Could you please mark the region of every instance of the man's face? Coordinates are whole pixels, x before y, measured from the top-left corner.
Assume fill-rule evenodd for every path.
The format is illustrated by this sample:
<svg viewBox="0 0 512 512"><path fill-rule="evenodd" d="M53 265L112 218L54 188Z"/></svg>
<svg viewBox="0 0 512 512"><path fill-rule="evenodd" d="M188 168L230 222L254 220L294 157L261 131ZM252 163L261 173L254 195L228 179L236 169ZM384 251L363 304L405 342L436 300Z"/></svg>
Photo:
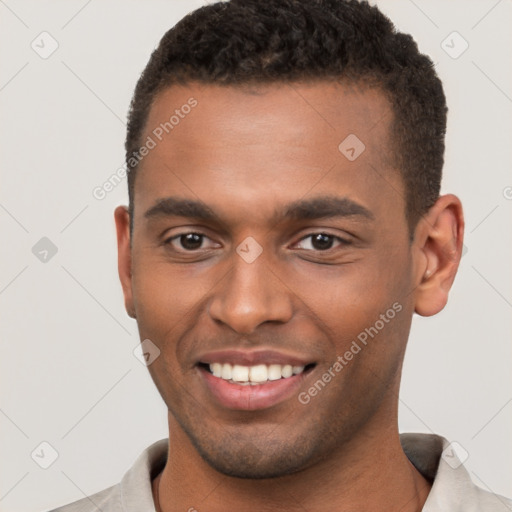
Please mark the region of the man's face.
<svg viewBox="0 0 512 512"><path fill-rule="evenodd" d="M150 136L156 144L142 160L135 185L131 263L132 275L126 292L128 305L135 312L142 341L149 338L162 353L148 368L169 410L172 429L182 433L213 468L230 475L260 478L282 475L304 469L348 446L350 440L394 427L401 363L414 307L411 294L413 268L405 210L405 192L398 170L391 168L390 106L381 92L319 82L313 85L285 84L247 89L194 84L172 87L161 93L153 104L142 140ZM181 112L167 135L161 127L177 110ZM180 108L192 98L198 102L191 108ZM251 377L265 382L246 384ZM228 365L241 366L230 374Z"/></svg>

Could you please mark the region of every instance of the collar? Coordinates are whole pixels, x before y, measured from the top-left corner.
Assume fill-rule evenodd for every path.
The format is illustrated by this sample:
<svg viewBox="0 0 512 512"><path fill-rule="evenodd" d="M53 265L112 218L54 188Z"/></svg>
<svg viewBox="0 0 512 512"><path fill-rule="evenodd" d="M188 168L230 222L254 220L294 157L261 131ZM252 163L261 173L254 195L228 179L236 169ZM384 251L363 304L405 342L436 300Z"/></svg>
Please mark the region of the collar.
<svg viewBox="0 0 512 512"><path fill-rule="evenodd" d="M512 501L501 496L483 490L475 485L455 450L453 443L438 435L418 433L402 433L399 438L405 454L422 475L433 483L432 488L424 505L422 512L487 512L510 512L512 508ZM140 510L154 510L154 505L151 482L164 468L168 455L168 437L154 443L141 453L137 460L124 476L119 485L121 503L123 512L140 512Z"/></svg>

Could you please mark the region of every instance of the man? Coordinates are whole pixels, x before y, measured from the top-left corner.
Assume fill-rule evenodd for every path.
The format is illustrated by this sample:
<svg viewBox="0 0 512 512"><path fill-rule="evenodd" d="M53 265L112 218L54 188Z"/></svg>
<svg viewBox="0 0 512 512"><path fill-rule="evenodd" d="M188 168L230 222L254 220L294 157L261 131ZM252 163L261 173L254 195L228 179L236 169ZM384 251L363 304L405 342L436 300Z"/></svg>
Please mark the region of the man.
<svg viewBox="0 0 512 512"><path fill-rule="evenodd" d="M441 456L450 444L438 435L398 434L397 415L401 369L413 313L431 317L444 308L460 261L463 235L463 207L455 195L439 196L447 111L442 86L429 59L419 53L412 37L397 32L377 8L352 0L234 0L204 7L187 16L164 36L137 84L130 112L126 144L130 204L115 210L119 255L119 270L127 313L137 321L149 371L169 411L169 438L147 448L119 484L57 511L178 511L363 510L382 511L509 510L512 502L475 487L464 467Z"/></svg>

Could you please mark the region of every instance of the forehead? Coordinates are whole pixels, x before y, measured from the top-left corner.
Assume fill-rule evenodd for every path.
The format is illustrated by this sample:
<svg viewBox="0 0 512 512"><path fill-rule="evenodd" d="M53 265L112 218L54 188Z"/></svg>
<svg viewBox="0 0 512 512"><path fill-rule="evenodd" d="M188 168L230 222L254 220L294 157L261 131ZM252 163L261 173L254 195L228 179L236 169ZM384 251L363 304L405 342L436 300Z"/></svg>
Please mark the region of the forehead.
<svg viewBox="0 0 512 512"><path fill-rule="evenodd" d="M181 130L176 129L186 117L188 128L186 135L188 139L196 132L204 145L207 141L203 138L205 128L215 128L215 133L209 132L210 139L227 143L236 136L236 143L253 143L280 135L278 139L287 143L298 142L306 130L310 136L314 133L319 137L334 136L334 141L348 131L373 144L382 143L389 133L389 123L393 114L388 100L380 89L367 87L363 89L356 84L344 84L331 81L320 81L308 83L282 83L258 85L227 86L193 83L183 86L173 86L157 94L150 110L145 130L149 134L160 125L169 121L174 113L172 133L174 139L179 139ZM194 108L187 108L187 103L198 103Z"/></svg>
<svg viewBox="0 0 512 512"><path fill-rule="evenodd" d="M171 87L158 94L152 105L141 141L151 141L152 148L140 163L135 188L135 204L147 207L156 200L165 196L193 197L219 208L239 206L256 207L259 199L275 203L291 201L310 192L332 193L358 200L362 203L382 202L394 195L404 203L401 179L390 163L392 152L390 128L393 115L389 102L380 90L329 82L306 83L289 83L240 87L197 84Z"/></svg>

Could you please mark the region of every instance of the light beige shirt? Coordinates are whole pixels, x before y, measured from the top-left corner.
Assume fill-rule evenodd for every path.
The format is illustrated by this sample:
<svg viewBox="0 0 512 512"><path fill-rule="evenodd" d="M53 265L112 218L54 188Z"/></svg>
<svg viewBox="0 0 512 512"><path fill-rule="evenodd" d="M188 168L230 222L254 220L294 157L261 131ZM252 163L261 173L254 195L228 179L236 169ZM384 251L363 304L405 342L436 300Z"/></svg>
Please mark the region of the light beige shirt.
<svg viewBox="0 0 512 512"><path fill-rule="evenodd" d="M442 437L430 434L408 434L400 434L401 444L408 458L419 471L428 479L434 482L422 512L512 512L512 501L499 495L493 494L478 487L473 483L466 469L448 441ZM119 483L93 495L56 509L50 512L155 512L155 507L152 495L151 481L163 468L167 460L168 446L168 439L161 439L144 450Z"/></svg>

